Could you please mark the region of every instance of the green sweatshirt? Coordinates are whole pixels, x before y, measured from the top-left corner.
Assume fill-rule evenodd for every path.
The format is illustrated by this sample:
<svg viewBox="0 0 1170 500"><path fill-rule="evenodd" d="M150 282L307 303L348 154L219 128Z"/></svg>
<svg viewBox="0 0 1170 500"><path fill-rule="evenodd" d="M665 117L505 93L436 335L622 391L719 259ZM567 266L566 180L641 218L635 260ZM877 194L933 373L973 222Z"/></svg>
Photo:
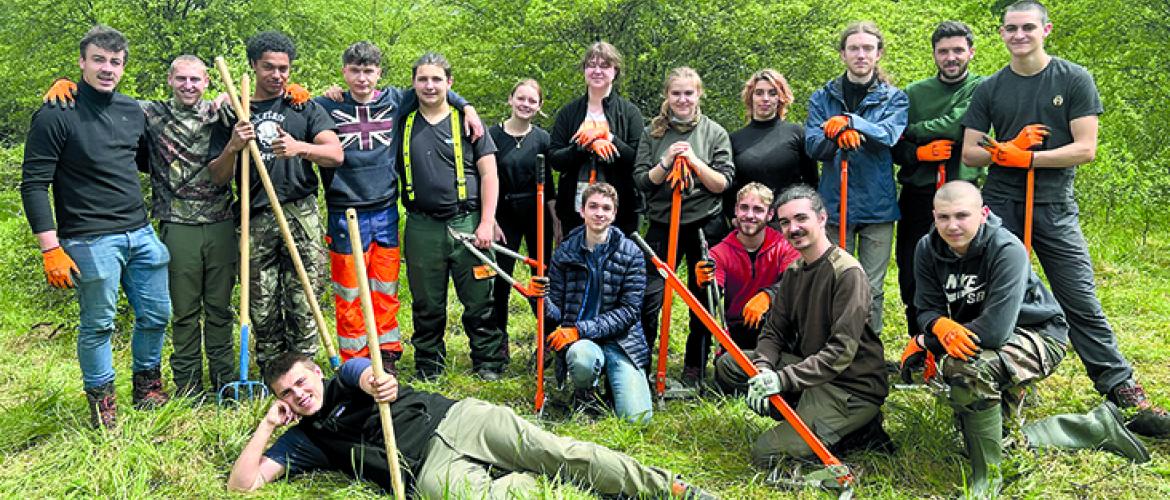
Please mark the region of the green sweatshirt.
<svg viewBox="0 0 1170 500"><path fill-rule="evenodd" d="M974 181L980 178L984 173L982 169L970 167L961 164L963 128L961 122L976 88L984 77L977 75L970 75L963 80L955 83L944 83L936 76L917 81L906 87L905 92L909 98L908 123L901 140L894 150L895 161L901 166L897 178L903 185L913 187L933 187L937 178L937 163L922 163L917 160L916 148L938 139L948 139L954 141L951 159L947 161L947 180L960 179Z"/></svg>
<svg viewBox="0 0 1170 500"><path fill-rule="evenodd" d="M662 138L652 138L646 130L639 144L633 177L634 183L646 196L648 217L652 222L669 223L672 198L672 190L668 182L655 184L649 180L649 172L660 160L669 146L677 141L685 141L689 143L696 156L726 178L728 187L733 185L734 173L729 135L724 128L703 114L694 129L684 133L669 127ZM722 195L710 192L696 177L694 186L683 191L680 224L687 224L721 212Z"/></svg>

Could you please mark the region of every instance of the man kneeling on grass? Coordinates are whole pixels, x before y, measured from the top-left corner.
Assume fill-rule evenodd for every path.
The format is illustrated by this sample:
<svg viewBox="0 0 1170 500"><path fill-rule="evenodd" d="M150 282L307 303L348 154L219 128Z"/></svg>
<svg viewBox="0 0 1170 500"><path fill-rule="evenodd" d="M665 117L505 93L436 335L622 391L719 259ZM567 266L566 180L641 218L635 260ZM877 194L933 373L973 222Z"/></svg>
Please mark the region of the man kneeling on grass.
<svg viewBox="0 0 1170 500"><path fill-rule="evenodd" d="M558 476L607 495L696 498L715 498L661 468L643 466L631 457L595 444L556 436L517 416L508 408L473 399L455 401L439 394L416 391L400 385L394 373L375 380L369 359L356 357L343 364L336 377L326 381L320 368L310 358L298 353L285 353L266 364L263 376L276 398L232 468L228 483L229 490L251 491L284 476L319 470L333 470L376 483L388 492L392 487L376 402L389 402L406 486L414 498L527 498L539 492L534 474ZM269 449L264 449L276 429L296 422ZM508 473L493 480L492 470Z"/></svg>
<svg viewBox="0 0 1170 500"><path fill-rule="evenodd" d="M584 224L569 233L553 255L549 273L549 289L545 312L547 320L559 326L549 337L549 346L563 353L567 370L559 370L558 377L566 371L574 389L574 401L586 405L597 401L596 390L603 374L607 377L617 416L632 422L648 423L652 415L650 390L644 372L649 363L649 349L644 338L640 317L642 296L645 285L645 259L635 243L612 225L618 209L618 193L609 183L596 183L583 189L580 214Z"/></svg>
<svg viewBox="0 0 1170 500"><path fill-rule="evenodd" d="M985 206L979 189L965 181L953 181L939 189L933 199L935 229L917 243L915 261L917 321L925 333L912 338L902 356L904 379L917 363L925 362L924 376L929 380L937 371L950 388L949 397L961 430L972 472L967 477L967 494L975 498L994 497L998 492L1002 457L1003 413L1016 413L1025 387L1051 375L1065 356L1070 328L1055 298L1032 270L1023 244ZM1151 459L1143 444L1124 427L1122 417L1113 403L1108 401L1085 415L1057 415L1027 424L1021 429L1026 445L1033 448L1100 449L1110 451L1141 464Z"/></svg>

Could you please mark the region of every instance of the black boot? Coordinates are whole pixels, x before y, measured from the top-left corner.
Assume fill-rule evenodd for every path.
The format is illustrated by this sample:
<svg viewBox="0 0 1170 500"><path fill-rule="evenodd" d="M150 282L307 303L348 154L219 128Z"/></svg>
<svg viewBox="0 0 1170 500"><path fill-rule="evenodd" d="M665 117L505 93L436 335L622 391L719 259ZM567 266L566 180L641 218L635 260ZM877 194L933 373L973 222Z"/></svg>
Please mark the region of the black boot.
<svg viewBox="0 0 1170 500"><path fill-rule="evenodd" d="M136 407L140 409L152 409L166 404L169 400L169 396L163 389L163 384L160 369L156 368L133 373L133 402Z"/></svg>
<svg viewBox="0 0 1170 500"><path fill-rule="evenodd" d="M1116 386L1109 391L1108 399L1118 406L1128 419L1126 426L1129 430L1137 434L1149 437L1165 437L1170 436L1170 416L1165 409L1154 405L1149 399L1143 387L1131 379Z"/></svg>
<svg viewBox="0 0 1170 500"><path fill-rule="evenodd" d="M111 430L116 424L116 395L114 383L112 381L104 385L93 388L86 389L87 404L89 408L91 425L96 428L100 426Z"/></svg>

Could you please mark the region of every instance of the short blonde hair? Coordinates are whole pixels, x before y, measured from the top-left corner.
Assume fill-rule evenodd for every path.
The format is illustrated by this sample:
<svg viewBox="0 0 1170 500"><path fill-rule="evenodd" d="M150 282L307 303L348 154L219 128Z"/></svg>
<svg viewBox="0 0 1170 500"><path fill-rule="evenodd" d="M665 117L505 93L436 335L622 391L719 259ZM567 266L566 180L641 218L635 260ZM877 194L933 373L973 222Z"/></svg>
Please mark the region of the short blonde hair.
<svg viewBox="0 0 1170 500"><path fill-rule="evenodd" d="M766 205L771 206L774 200L774 194L772 190L766 186L758 182L750 182L738 190L736 197L737 203L747 196L752 195L757 196Z"/></svg>

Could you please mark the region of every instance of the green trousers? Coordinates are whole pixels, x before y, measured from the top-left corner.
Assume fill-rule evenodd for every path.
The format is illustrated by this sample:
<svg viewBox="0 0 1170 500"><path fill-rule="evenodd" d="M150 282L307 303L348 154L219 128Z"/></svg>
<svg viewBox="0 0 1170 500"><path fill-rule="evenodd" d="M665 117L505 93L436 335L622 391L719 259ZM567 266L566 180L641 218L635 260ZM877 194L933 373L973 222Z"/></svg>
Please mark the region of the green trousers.
<svg viewBox="0 0 1170 500"><path fill-rule="evenodd" d="M174 350L170 360L176 388L180 394L201 392L203 388L202 358L205 353L208 360L211 389L215 391L234 378L235 366L232 343L233 317L231 298L236 279L238 259L238 244L235 221L228 220L209 224L183 224L167 222L160 223L159 236L171 254L169 269L169 288L173 310L172 335Z"/></svg>
<svg viewBox="0 0 1170 500"><path fill-rule="evenodd" d="M491 320L493 279L476 279L472 269L483 264L447 232L448 226L460 232L473 233L479 221L479 212L471 212L445 220L436 219L422 214L408 213L403 241L409 287L412 298L412 318L414 331L411 342L415 349L416 370L425 375L437 375L445 369L446 347L444 337L447 321L447 301L448 279L453 280L457 295L464 308L461 320L464 331L468 336L473 370L484 368L502 372L507 362L505 334ZM484 254L491 256L491 252L485 249Z"/></svg>
<svg viewBox="0 0 1170 500"><path fill-rule="evenodd" d="M845 390L830 383L826 383L797 393L781 394L801 419L826 446L833 446L845 436L862 427L876 417L880 410L880 406L853 396ZM758 437L751 451L753 463L760 467L772 467L783 457L812 458L816 455L787 421L783 421ZM734 390L746 392L748 377L729 355L723 355L715 363L717 384L730 392ZM800 358L786 353L780 358L784 365L800 362ZM777 420L783 420L783 416L773 408L770 416ZM754 351L744 351L750 360L755 357Z"/></svg>
<svg viewBox="0 0 1170 500"><path fill-rule="evenodd" d="M424 463L418 474L416 486L422 499L480 499L539 498L540 494L534 474L558 477L607 496L667 498L675 476L662 468L644 466L631 457L596 444L555 435L518 416L509 408L473 399L464 399L452 407L429 443Z"/></svg>

